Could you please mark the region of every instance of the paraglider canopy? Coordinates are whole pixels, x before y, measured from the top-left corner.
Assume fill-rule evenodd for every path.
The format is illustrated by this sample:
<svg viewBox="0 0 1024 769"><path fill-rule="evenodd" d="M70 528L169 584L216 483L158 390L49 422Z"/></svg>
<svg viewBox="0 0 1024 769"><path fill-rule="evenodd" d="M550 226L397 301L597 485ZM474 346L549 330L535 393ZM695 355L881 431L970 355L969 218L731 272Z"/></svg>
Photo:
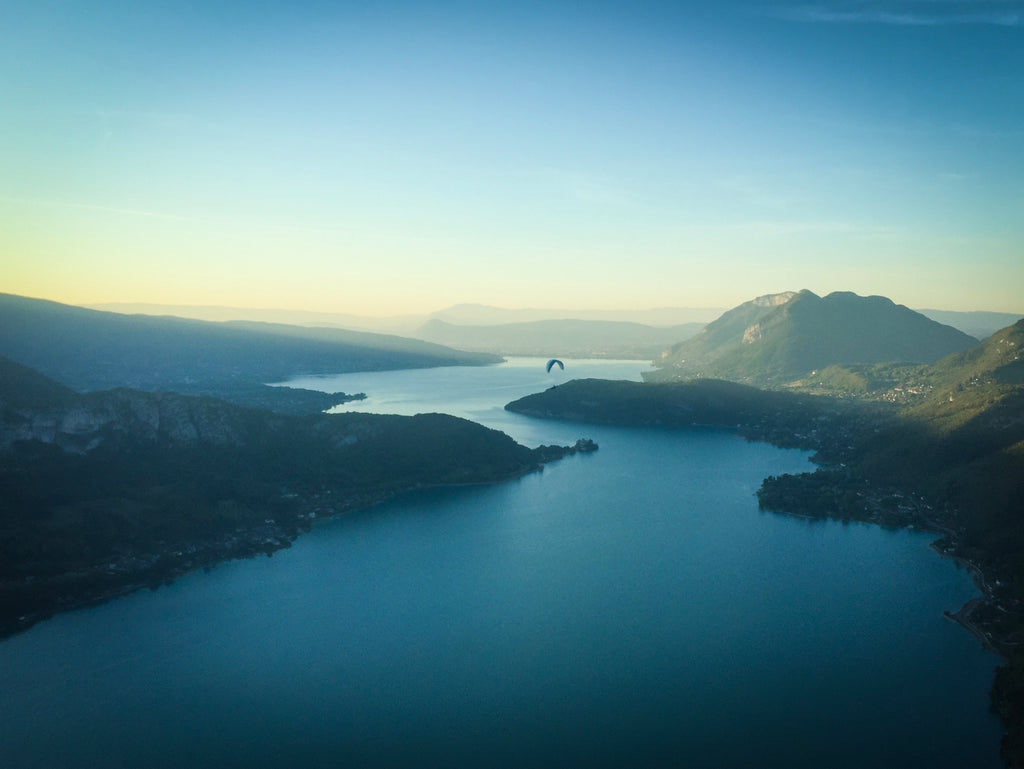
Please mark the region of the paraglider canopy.
<svg viewBox="0 0 1024 769"><path fill-rule="evenodd" d="M556 363L560 369L564 370L564 365L562 361L557 359L552 359L547 362L546 367L546 371L548 374Z"/></svg>

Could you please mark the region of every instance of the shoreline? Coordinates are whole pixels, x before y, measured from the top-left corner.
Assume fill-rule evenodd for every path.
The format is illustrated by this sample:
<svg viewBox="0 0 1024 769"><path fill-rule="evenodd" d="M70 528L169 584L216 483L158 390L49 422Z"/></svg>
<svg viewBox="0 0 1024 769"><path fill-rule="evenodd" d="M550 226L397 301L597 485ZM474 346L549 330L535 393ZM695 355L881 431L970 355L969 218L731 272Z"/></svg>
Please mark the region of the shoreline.
<svg viewBox="0 0 1024 769"><path fill-rule="evenodd" d="M540 446L536 450L539 462L498 477L471 481L422 483L395 489L356 492L342 500L329 500L333 490L318 493L305 500L301 512L295 516L295 524L287 527L268 520L261 524L226 532L213 539L171 546L159 552L115 556L81 570L55 574L42 580L30 577L0 582L0 602L34 590L45 596L39 607L0 620L0 643L60 614L95 607L146 588L155 590L197 570L210 570L223 563L265 556L290 547L299 536L310 531L317 520L328 520L376 507L405 494L434 489L483 486L510 482L544 470L547 463L577 454L597 450L597 444L587 439L579 439L574 446Z"/></svg>
<svg viewBox="0 0 1024 769"><path fill-rule="evenodd" d="M979 641L984 649L999 658L1001 664L1008 664L1009 655L1001 650L989 633L972 619L977 609L991 605L996 599L993 588L989 585L982 566L954 552L956 545L956 532L929 519L918 519L914 524L907 524L905 520L895 521L888 520L875 514L856 517L842 517L818 513L798 512L768 508L761 508L767 512L808 520L851 521L893 529L907 529L940 536L927 546L940 557L950 560L970 573L973 584L980 594L969 599L956 611L944 610L941 616L959 625Z"/></svg>
<svg viewBox="0 0 1024 769"><path fill-rule="evenodd" d="M960 625L979 641L985 649L1000 658L1002 664L1008 664L1009 656L997 647L986 631L972 621L972 616L977 609L987 605L995 599L994 592L988 583L981 567L969 560L953 553L943 552L937 541L930 543L930 548L940 556L954 561L957 565L966 569L971 573L973 583L981 594L967 601L955 613L945 609L943 613L944 617Z"/></svg>

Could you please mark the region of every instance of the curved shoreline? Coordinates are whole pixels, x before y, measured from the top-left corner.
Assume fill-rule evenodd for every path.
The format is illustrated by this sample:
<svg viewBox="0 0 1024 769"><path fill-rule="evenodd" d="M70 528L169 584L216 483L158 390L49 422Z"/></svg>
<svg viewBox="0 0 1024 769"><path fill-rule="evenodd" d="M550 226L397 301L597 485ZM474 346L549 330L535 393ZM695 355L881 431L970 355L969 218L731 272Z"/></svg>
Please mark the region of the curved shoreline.
<svg viewBox="0 0 1024 769"><path fill-rule="evenodd" d="M972 616L976 610L991 603L994 599L994 591L986 579L983 569L977 564L951 551L955 547L956 535L954 531L931 520L919 518L910 528L941 536L929 544L929 548L941 557L952 560L956 565L965 569L971 574L972 580L980 595L970 598L957 611L943 610L943 617L960 625L979 641L983 648L997 656L1002 664L1006 664L1010 659L982 627L973 621ZM909 526L903 521L896 522L888 521L875 515L866 515L854 518L834 516L810 512L798 512L762 507L769 512L809 520L854 520L861 523L897 529L905 529Z"/></svg>
<svg viewBox="0 0 1024 769"><path fill-rule="evenodd" d="M993 591L986 581L984 574L980 567L969 560L951 553L943 552L937 541L931 543L930 547L943 558L948 558L969 571L972 576L972 581L981 594L969 600L955 612L947 610L942 613L944 617L960 625L976 638L986 650L998 656L1003 664L1009 663L1009 657L997 647L986 631L972 621L972 616L979 607L987 604L994 599Z"/></svg>
<svg viewBox="0 0 1024 769"><path fill-rule="evenodd" d="M156 589L199 569L211 569L222 563L265 555L269 558L274 552L290 547L293 541L310 530L316 520L334 518L361 510L367 510L407 493L436 488L482 486L509 482L543 470L546 464L575 454L595 451L599 447L592 440L580 438L573 446L541 446L533 450L538 461L506 474L484 479L456 482L417 483L399 488L356 492L341 500L325 500L321 494L305 500L302 513L296 514L294 525L284 526L269 519L258 525L235 529L208 540L174 545L162 551L109 558L82 570L57 574L43 580L12 580L0 583L0 602L34 590L42 597L37 607L5 617L0 616L0 642L60 613L97 606L145 588Z"/></svg>

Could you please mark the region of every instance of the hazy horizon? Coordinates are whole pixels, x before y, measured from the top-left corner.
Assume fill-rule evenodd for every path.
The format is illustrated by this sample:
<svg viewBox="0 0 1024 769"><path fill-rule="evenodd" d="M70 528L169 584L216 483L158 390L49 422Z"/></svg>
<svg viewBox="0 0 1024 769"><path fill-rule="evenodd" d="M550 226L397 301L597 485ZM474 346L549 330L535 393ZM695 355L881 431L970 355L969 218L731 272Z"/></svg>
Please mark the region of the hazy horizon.
<svg viewBox="0 0 1024 769"><path fill-rule="evenodd" d="M0 96L0 291L79 305L129 303L267 308L378 317L429 313L466 302L505 308L630 311L667 307L730 308L764 294L801 290L881 295L911 308L1018 313L1024 272L1024 3L1017 0L840 2L602 3L582 9L563 2L500 5L464 3L337 4L307 0L282 6L43 1L7 9L0 35L0 62L9 74Z"/></svg>

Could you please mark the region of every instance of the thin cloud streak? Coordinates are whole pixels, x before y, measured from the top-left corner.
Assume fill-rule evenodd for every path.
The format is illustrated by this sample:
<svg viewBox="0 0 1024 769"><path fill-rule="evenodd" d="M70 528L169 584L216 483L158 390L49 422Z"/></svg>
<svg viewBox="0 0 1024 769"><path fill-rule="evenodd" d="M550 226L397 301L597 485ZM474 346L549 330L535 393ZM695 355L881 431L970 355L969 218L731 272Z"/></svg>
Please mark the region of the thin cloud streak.
<svg viewBox="0 0 1024 769"><path fill-rule="evenodd" d="M725 227L724 229L757 237L784 237L814 234L836 234L850 236L876 238L889 238L904 235L907 231L903 227L863 224L841 221L795 221L755 220Z"/></svg>
<svg viewBox="0 0 1024 769"><path fill-rule="evenodd" d="M962 25L977 25L1011 27L1024 27L1024 10L1001 10L1005 3L990 3L985 11L965 11L962 3L929 3L925 10L920 3L896 3L890 6L870 6L837 8L823 5L804 5L782 10L775 15L786 20L803 23L846 24L869 24L928 27Z"/></svg>

